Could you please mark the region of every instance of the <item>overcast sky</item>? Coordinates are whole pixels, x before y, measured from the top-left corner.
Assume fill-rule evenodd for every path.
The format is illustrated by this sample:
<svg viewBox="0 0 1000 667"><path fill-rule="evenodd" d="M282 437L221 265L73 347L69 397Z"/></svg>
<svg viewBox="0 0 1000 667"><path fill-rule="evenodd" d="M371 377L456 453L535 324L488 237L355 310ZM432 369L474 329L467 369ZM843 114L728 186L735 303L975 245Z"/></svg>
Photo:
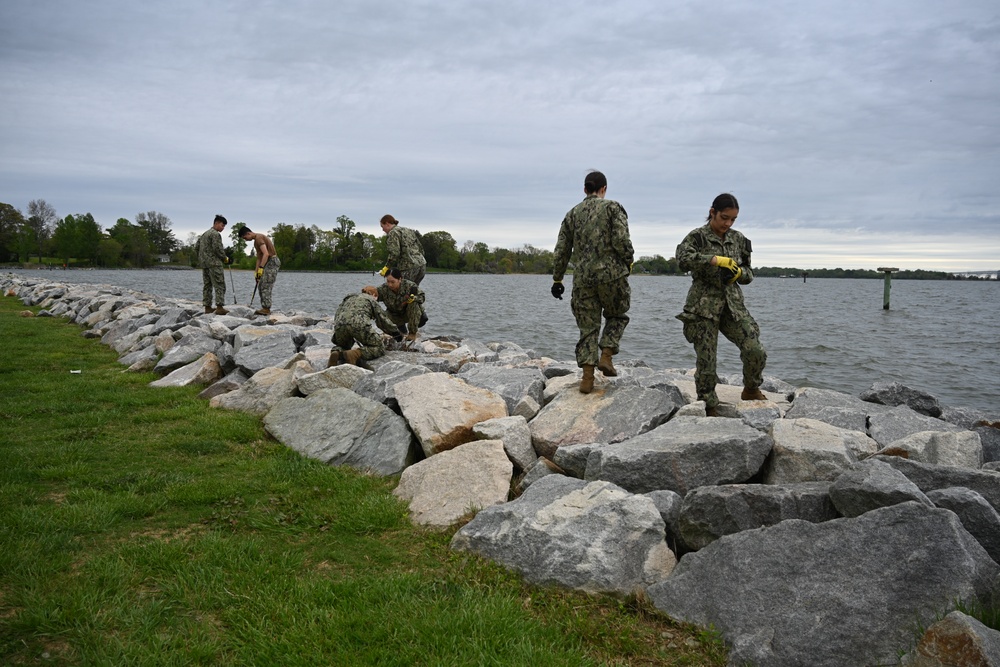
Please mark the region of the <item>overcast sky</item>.
<svg viewBox="0 0 1000 667"><path fill-rule="evenodd" d="M511 249L526 244L552 249L564 213L581 199L585 172L600 168L609 178L608 196L625 205L637 254L670 256L685 233L702 223L715 194L731 190L742 204L737 227L752 240L756 266L1000 270L1000 5L994 0L909 0L618 2L299 0L228 2L173 0L3 0L0 11L0 200L26 212L29 200L45 199L61 216L90 212L104 228L151 209L169 216L178 240L208 228L215 213L265 232L280 222L332 229L339 214L352 218L360 230L379 235L378 219L387 212L420 231L450 231L460 246L468 239Z"/></svg>

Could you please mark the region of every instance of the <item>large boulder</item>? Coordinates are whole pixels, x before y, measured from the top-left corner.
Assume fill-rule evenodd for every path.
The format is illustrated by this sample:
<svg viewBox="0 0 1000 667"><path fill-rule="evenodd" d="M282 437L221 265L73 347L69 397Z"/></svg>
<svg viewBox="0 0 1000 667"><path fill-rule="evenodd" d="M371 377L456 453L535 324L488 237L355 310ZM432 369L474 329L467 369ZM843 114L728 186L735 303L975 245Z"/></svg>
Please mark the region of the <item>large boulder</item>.
<svg viewBox="0 0 1000 667"><path fill-rule="evenodd" d="M777 524L787 519L799 519L817 523L840 517L829 496L830 482L807 482L780 486L763 484L740 484L698 487L684 497L679 516L679 527L683 545L689 550L698 550L724 535Z"/></svg>
<svg viewBox="0 0 1000 667"><path fill-rule="evenodd" d="M838 427L816 419L808 418L786 419L773 422L770 431L774 445L764 469L764 481L768 484L780 484L811 481L832 481L858 460L873 455L878 448L877 443L862 432Z"/></svg>
<svg viewBox="0 0 1000 667"><path fill-rule="evenodd" d="M254 375L237 389L211 398L209 403L211 407L240 411L264 416L281 400L293 395L296 390L296 377L293 369L265 368Z"/></svg>
<svg viewBox="0 0 1000 667"><path fill-rule="evenodd" d="M491 419L474 425L473 434L475 438L486 440L499 440L503 442L504 448L512 462L522 471L526 471L534 465L539 458L532 447L530 430L526 418L519 416L509 416Z"/></svg>
<svg viewBox="0 0 1000 667"><path fill-rule="evenodd" d="M358 394L384 404L398 412L399 406L395 396L395 386L399 383L414 376L427 374L431 372L426 367L397 360L392 360L377 366L374 371L366 374L358 379L352 388Z"/></svg>
<svg viewBox="0 0 1000 667"><path fill-rule="evenodd" d="M571 385L558 393L530 422L533 446L538 454L553 460L556 451L560 446L593 442L618 442L651 430L667 421L680 405L676 396L662 391L634 386L609 386L584 395Z"/></svg>
<svg viewBox="0 0 1000 667"><path fill-rule="evenodd" d="M282 443L306 456L331 465L345 465L364 471L386 476L400 474L416 457L416 444L404 420L385 406L360 396L343 387L324 388L310 394L307 398L289 397L280 401L264 416L264 426L269 433Z"/></svg>
<svg viewBox="0 0 1000 667"><path fill-rule="evenodd" d="M291 332L278 330L268 335L259 337L250 342L242 342L240 346L234 345L235 355L234 359L237 366L251 375L265 368L282 366L297 353L296 346Z"/></svg>
<svg viewBox="0 0 1000 667"><path fill-rule="evenodd" d="M945 432L937 431L923 431L911 434L893 442L880 453L889 453L915 461L932 464L977 469L981 467L983 462L983 450L980 437L977 433L970 431Z"/></svg>
<svg viewBox="0 0 1000 667"><path fill-rule="evenodd" d="M324 389L338 387L350 389L362 378L372 374L372 372L352 364L340 364L320 371L304 375L298 379L297 386L300 393L305 397Z"/></svg>
<svg viewBox="0 0 1000 667"><path fill-rule="evenodd" d="M879 414L888 410L887 407L863 401L855 396L831 390L808 387L798 389L794 392L791 407L784 415L785 419L809 418L819 420L837 427L867 433L867 419L873 414Z"/></svg>
<svg viewBox="0 0 1000 667"><path fill-rule="evenodd" d="M222 377L222 368L215 354L207 353L196 361L175 370L163 377L150 383L151 387L180 387L192 385L210 385Z"/></svg>
<svg viewBox="0 0 1000 667"><path fill-rule="evenodd" d="M904 475L883 461L872 458L855 464L836 479L830 487L829 492L830 498L839 513L846 517L855 517L872 510L896 504L913 501L933 508L933 504L917 486Z"/></svg>
<svg viewBox="0 0 1000 667"><path fill-rule="evenodd" d="M634 493L645 493L656 490L672 490L682 495L699 486L746 482L758 473L772 447L771 437L736 419L708 418L677 418L648 432L621 442L595 447L588 456L585 479L610 481Z"/></svg>
<svg viewBox="0 0 1000 667"><path fill-rule="evenodd" d="M504 400L496 394L488 390L472 386L446 373L429 373L414 376L395 385L395 395L401 411L418 439L427 457L451 449L475 439L472 430L475 424L489 419L508 416Z"/></svg>
<svg viewBox="0 0 1000 667"><path fill-rule="evenodd" d="M545 383L545 378L537 368L508 368L496 366L485 366L481 364L466 364L459 372L458 377L471 385L491 390L502 397L506 403L509 414L513 414L519 403L527 397L541 405Z"/></svg>
<svg viewBox="0 0 1000 667"><path fill-rule="evenodd" d="M910 502L875 510L860 516L818 523L790 520L771 527L737 533L720 538L698 552L686 554L670 578L647 589L655 606L675 619L717 629L730 647L730 664L828 666L897 664L898 653L912 647L914 625L927 625L961 599L970 604L997 604L999 567L964 528L955 513Z"/></svg>
<svg viewBox="0 0 1000 667"><path fill-rule="evenodd" d="M932 417L940 417L942 413L942 406L934 396L922 390L914 389L895 381L876 381L871 387L860 394L862 400L893 407L901 405L905 405L917 412Z"/></svg>
<svg viewBox="0 0 1000 667"><path fill-rule="evenodd" d="M666 546L663 521L651 498L631 494L609 482L586 482L558 475L548 475L535 482L516 500L481 511L452 537L452 549L477 553L521 574L529 582L540 585L558 585L583 591L630 594L665 579L675 565L675 557Z"/></svg>
<svg viewBox="0 0 1000 667"><path fill-rule="evenodd" d="M403 471L394 495L408 502L412 521L417 524L445 527L456 523L471 512L504 503L508 498L513 467L504 452L502 442L485 440L465 444L414 464Z"/></svg>
<svg viewBox="0 0 1000 667"><path fill-rule="evenodd" d="M154 372L164 375L172 371L195 361L208 353L215 354L223 343L204 333L196 333L181 337L163 356L154 367Z"/></svg>
<svg viewBox="0 0 1000 667"><path fill-rule="evenodd" d="M944 618L930 626L923 635L914 651L907 655L901 664L912 667L1000 667L1000 631L990 628L977 619L959 611L953 611Z"/></svg>
<svg viewBox="0 0 1000 667"><path fill-rule="evenodd" d="M1000 562L1000 514L979 493L965 488L958 487L928 491L926 495L935 506L953 511L960 519L967 531L977 539L994 561Z"/></svg>
<svg viewBox="0 0 1000 667"><path fill-rule="evenodd" d="M869 422L869 435L883 447L912 434L925 431L952 432L957 432L965 430L940 419L920 414L905 405L901 405L871 416Z"/></svg>
<svg viewBox="0 0 1000 667"><path fill-rule="evenodd" d="M876 459L884 461L902 473L913 482L925 493L932 490L956 487L964 487L977 492L1000 513L1000 472L959 468L922 463L908 460L900 457L877 455Z"/></svg>

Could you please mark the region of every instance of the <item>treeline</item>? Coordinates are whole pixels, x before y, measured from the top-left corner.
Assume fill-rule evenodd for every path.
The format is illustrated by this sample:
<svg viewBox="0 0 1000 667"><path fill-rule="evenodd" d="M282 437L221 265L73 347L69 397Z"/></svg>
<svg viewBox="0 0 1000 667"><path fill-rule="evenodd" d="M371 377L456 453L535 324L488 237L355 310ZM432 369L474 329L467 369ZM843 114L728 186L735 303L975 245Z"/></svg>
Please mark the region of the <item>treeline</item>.
<svg viewBox="0 0 1000 667"><path fill-rule="evenodd" d="M90 213L69 215L61 219L45 200L33 200L28 204L26 216L11 204L0 203L0 263L49 264L111 268L145 268L165 263L195 266L194 245L199 235L192 233L183 243L174 236L170 219L164 214L154 211L136 214L134 222L121 218L105 231ZM380 269L386 257L385 237L358 231L356 222L341 214L332 229L323 231L320 227L279 223L269 230L255 229L267 233L272 239L284 270L345 271L372 271ZM445 271L502 274L515 273L552 274L554 252L527 244L514 249L501 248L470 240L459 246L451 234L445 231L430 231L420 236L428 268ZM786 267L758 267L753 272L760 277L881 278L883 272L861 269L802 269ZM634 275L684 275L674 257L642 256L633 265ZM253 261L246 243L235 233L241 222L227 227L234 267L253 268ZM937 280L978 279L939 271L903 270L892 274L895 279Z"/></svg>

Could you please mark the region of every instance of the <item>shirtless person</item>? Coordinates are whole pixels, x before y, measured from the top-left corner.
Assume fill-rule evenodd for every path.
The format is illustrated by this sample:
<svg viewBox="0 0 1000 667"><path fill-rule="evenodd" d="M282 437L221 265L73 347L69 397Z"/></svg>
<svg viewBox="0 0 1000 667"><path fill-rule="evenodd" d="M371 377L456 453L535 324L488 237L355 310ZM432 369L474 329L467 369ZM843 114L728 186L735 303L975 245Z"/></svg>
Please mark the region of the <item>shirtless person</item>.
<svg viewBox="0 0 1000 667"><path fill-rule="evenodd" d="M258 315L270 315L272 290L278 272L281 264L276 255L274 246L270 238L262 233L254 233L248 226L244 225L239 228L239 236L246 241L253 241L256 253L255 279L257 280L261 299L261 308L254 312Z"/></svg>

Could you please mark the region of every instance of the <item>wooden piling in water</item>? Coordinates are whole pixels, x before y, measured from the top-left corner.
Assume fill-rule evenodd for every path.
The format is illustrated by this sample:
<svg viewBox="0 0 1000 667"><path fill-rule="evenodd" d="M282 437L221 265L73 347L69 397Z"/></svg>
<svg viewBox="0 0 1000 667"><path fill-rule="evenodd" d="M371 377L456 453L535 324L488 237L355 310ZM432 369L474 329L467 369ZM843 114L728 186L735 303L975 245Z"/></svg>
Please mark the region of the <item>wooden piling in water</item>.
<svg viewBox="0 0 1000 667"><path fill-rule="evenodd" d="M888 310L890 307L890 299L891 277L892 272L898 271L899 269L895 267L879 267L878 270L884 272L884 285L883 306L883 310Z"/></svg>

